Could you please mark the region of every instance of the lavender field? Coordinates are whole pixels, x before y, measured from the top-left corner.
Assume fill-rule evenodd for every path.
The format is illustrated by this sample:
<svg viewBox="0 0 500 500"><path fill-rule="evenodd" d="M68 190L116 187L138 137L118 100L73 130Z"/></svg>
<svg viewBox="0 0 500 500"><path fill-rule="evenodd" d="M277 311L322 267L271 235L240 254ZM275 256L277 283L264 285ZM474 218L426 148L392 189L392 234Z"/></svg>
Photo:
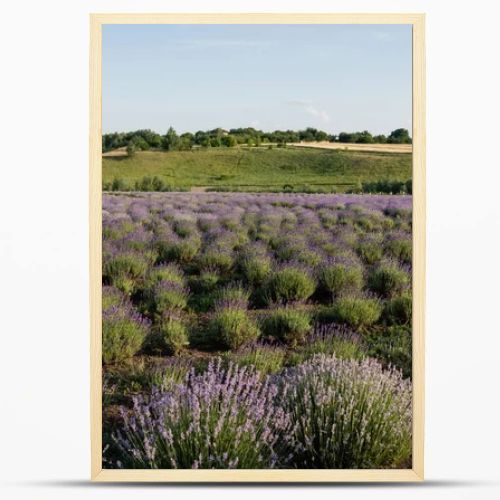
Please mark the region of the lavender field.
<svg viewBox="0 0 500 500"><path fill-rule="evenodd" d="M247 193L152 193L103 194L103 432L105 468L411 468L411 437L412 196L406 195L262 194Z"/></svg>

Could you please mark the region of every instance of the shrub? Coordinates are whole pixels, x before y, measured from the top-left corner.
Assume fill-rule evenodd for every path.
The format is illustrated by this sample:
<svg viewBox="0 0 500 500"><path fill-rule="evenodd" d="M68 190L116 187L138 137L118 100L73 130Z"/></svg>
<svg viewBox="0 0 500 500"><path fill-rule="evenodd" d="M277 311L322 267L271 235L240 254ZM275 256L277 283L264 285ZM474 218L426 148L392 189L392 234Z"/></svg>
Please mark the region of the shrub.
<svg viewBox="0 0 500 500"><path fill-rule="evenodd" d="M299 468L351 469L402 468L408 467L411 459L411 405L412 401L411 384L402 379L400 373L392 370L384 371L379 363L373 360L340 360L335 357L319 355L302 365L288 370L284 377L283 406L291 421L290 437L294 447L292 466Z"/></svg>
<svg viewBox="0 0 500 500"><path fill-rule="evenodd" d="M181 220L175 220L173 224L173 229L176 234L181 238L186 238L192 235L196 229L196 225L193 221Z"/></svg>
<svg viewBox="0 0 500 500"><path fill-rule="evenodd" d="M399 237L401 238L394 237L388 240L385 244L385 248L386 252L389 256L399 260L403 263L408 264L412 264L412 240L408 238Z"/></svg>
<svg viewBox="0 0 500 500"><path fill-rule="evenodd" d="M109 401L109 404L116 404L128 402L132 396L140 392L145 392L149 393L156 388L166 390L177 384L183 383L191 367L192 363L186 358L152 358L141 357L130 360L126 360L121 363L107 366L103 376L103 397Z"/></svg>
<svg viewBox="0 0 500 500"><path fill-rule="evenodd" d="M137 397L134 401L134 412L123 412L123 429L112 437L121 457L114 464L118 468L189 469L252 469L281 467L280 439L288 427L288 418L276 403L277 387L261 380L256 370L247 367L241 368L230 365L227 371L223 369L220 361L216 364L211 363L205 373L198 375L191 371L183 384L175 386L169 391L154 392L150 398Z"/></svg>
<svg viewBox="0 0 500 500"><path fill-rule="evenodd" d="M102 310L108 309L114 306L119 306L124 304L125 298L122 292L116 288L109 286L104 286L102 290Z"/></svg>
<svg viewBox="0 0 500 500"><path fill-rule="evenodd" d="M271 268L271 259L267 256L249 256L243 258L240 265L241 266L242 272L248 282L254 285L259 285L263 283L269 275Z"/></svg>
<svg viewBox="0 0 500 500"><path fill-rule="evenodd" d="M169 241L161 240L157 242L158 258L160 262L166 262L175 261L184 264L191 262L195 258L199 251L202 242L197 238L188 238L186 239L182 239Z"/></svg>
<svg viewBox="0 0 500 500"><path fill-rule="evenodd" d="M227 249L213 248L207 248L198 258L198 264L199 268L209 268L216 269L224 273L228 272L231 268L233 264L233 256L231 251Z"/></svg>
<svg viewBox="0 0 500 500"><path fill-rule="evenodd" d="M218 271L214 269L205 269L201 271L199 276L194 276L190 278L190 284L194 289L199 291L208 292L214 289L219 282L220 278Z"/></svg>
<svg viewBox="0 0 500 500"><path fill-rule="evenodd" d="M125 191L129 190L128 186L124 180L120 178L115 177L112 182L111 186L111 190L114 191Z"/></svg>
<svg viewBox="0 0 500 500"><path fill-rule="evenodd" d="M226 348L231 349L237 349L256 340L260 334L260 330L244 309L228 307L217 310L210 322L209 329L211 335L215 340Z"/></svg>
<svg viewBox="0 0 500 500"><path fill-rule="evenodd" d="M122 306L114 306L103 311L102 322L102 357L105 364L117 362L133 356L139 352L148 333L149 329L149 324L145 319L135 312L130 307Z"/></svg>
<svg viewBox="0 0 500 500"><path fill-rule="evenodd" d="M380 243L372 241L367 241L365 242L360 242L357 247L356 250L358 254L365 263L369 265L373 265L382 259L382 248Z"/></svg>
<svg viewBox="0 0 500 500"><path fill-rule="evenodd" d="M381 295L390 297L402 292L409 285L409 277L407 273L396 265L390 264L382 264L371 273L368 278L368 286L372 291Z"/></svg>
<svg viewBox="0 0 500 500"><path fill-rule="evenodd" d="M174 263L157 266L152 268L149 274L149 281L153 284L157 282L163 281L167 281L181 285L185 284L185 279L184 274L180 267Z"/></svg>
<svg viewBox="0 0 500 500"><path fill-rule="evenodd" d="M403 294L405 295L388 300L385 306L383 315L388 324L398 324L402 325L410 323L412 318L412 297L408 294Z"/></svg>
<svg viewBox="0 0 500 500"><path fill-rule="evenodd" d="M404 377L411 377L412 373L412 332L410 327L404 326L390 326L382 332L373 332L367 338L367 345L369 345L368 355L377 358L386 366L393 366L402 371Z"/></svg>
<svg viewBox="0 0 500 500"><path fill-rule="evenodd" d="M307 339L306 343L299 351L304 361L317 354L334 355L339 359L360 359L365 356L365 352L363 348L360 336L338 326L333 324L316 325L313 332Z"/></svg>
<svg viewBox="0 0 500 500"><path fill-rule="evenodd" d="M248 303L250 292L239 284L232 284L218 291L215 303L217 307L221 308L230 307L234 308L245 309L248 307Z"/></svg>
<svg viewBox="0 0 500 500"><path fill-rule="evenodd" d="M189 338L187 329L180 319L171 315L165 318L164 318L160 326L159 334L160 334L162 341L168 352L174 355L177 355L183 351L189 344Z"/></svg>
<svg viewBox="0 0 500 500"><path fill-rule="evenodd" d="M136 286L137 282L144 277L148 267L148 263L146 259L139 254L130 252L123 253L114 255L105 260L103 271L103 279L108 281L118 289L127 294L131 294Z"/></svg>
<svg viewBox="0 0 500 500"><path fill-rule="evenodd" d="M269 302L280 302L284 303L305 300L311 296L315 290L315 283L309 272L301 267L291 265L283 267L272 274L267 287Z"/></svg>
<svg viewBox="0 0 500 500"><path fill-rule="evenodd" d="M287 308L278 308L270 311L268 315L264 318L262 327L265 334L283 341L291 345L295 345L303 343L311 329L310 318L308 314L297 309Z"/></svg>
<svg viewBox="0 0 500 500"><path fill-rule="evenodd" d="M188 298L188 289L179 283L163 280L155 284L151 291L152 304L154 312L161 314L163 311L177 309L183 309L187 306Z"/></svg>
<svg viewBox="0 0 500 500"><path fill-rule="evenodd" d="M282 348L260 345L254 345L256 346L249 347L237 353L230 353L227 357L229 361L241 367L246 366L254 367L259 372L263 375L273 374L278 372L282 369L284 362L286 353Z"/></svg>
<svg viewBox="0 0 500 500"><path fill-rule="evenodd" d="M336 259L322 265L319 272L319 281L323 288L334 297L359 291L363 285L363 272L360 266L345 260Z"/></svg>
<svg viewBox="0 0 500 500"><path fill-rule="evenodd" d="M334 305L332 310L333 316L338 323L343 323L355 328L359 328L372 325L378 321L382 312L382 307L379 300L367 298L342 297L337 300Z"/></svg>

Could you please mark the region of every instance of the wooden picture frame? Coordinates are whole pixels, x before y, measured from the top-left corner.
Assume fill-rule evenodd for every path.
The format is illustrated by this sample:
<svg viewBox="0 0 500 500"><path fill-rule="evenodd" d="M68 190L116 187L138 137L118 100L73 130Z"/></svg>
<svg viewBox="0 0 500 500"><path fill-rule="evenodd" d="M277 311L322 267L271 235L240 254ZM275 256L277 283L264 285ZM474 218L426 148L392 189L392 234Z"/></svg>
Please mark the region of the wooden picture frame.
<svg viewBox="0 0 500 500"><path fill-rule="evenodd" d="M424 14L90 14L90 227L90 298L91 424L91 480L96 481L121 482L131 481L158 482L353 482L413 482L422 481L424 477L424 332L425 298L425 83ZM111 470L102 468L102 412L101 309L102 228L101 213L102 208L101 121L101 62L102 56L101 27L106 24L237 24L411 24L413 32L413 236L413 460L411 469L353 470L282 470Z"/></svg>

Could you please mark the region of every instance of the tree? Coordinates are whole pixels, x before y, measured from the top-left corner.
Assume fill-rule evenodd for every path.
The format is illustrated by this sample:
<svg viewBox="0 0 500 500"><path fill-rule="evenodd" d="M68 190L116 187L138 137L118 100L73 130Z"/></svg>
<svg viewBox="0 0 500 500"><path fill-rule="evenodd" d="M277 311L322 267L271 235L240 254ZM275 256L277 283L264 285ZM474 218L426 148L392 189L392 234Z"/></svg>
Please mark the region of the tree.
<svg viewBox="0 0 500 500"><path fill-rule="evenodd" d="M136 147L132 141L128 143L126 148L127 154L130 157L134 156L136 152Z"/></svg>
<svg viewBox="0 0 500 500"><path fill-rule="evenodd" d="M223 145L227 147L233 147L237 145L237 141L235 137L232 135L228 135L227 136L223 136L220 140L222 144Z"/></svg>
<svg viewBox="0 0 500 500"><path fill-rule="evenodd" d="M392 131L387 140L388 143L403 144L411 144L412 140L407 129L401 128L400 128L393 131Z"/></svg>
<svg viewBox="0 0 500 500"><path fill-rule="evenodd" d="M377 143L382 144L387 142L387 138L385 135L381 134L373 137L373 142Z"/></svg>
<svg viewBox="0 0 500 500"><path fill-rule="evenodd" d="M373 137L370 132L369 132L365 130L365 131L362 132L357 134L357 137L356 142L359 143L373 143Z"/></svg>
<svg viewBox="0 0 500 500"><path fill-rule="evenodd" d="M179 146L179 138L176 132L173 128L174 127L170 127L165 135L162 140L162 147L164 150L171 151L177 150Z"/></svg>
<svg viewBox="0 0 500 500"><path fill-rule="evenodd" d="M142 151L147 150L150 148L150 144L140 135L134 135L131 139L129 143L129 144L133 144L133 145L137 151L138 150Z"/></svg>
<svg viewBox="0 0 500 500"><path fill-rule="evenodd" d="M179 147L180 150L190 150L192 147L194 143L194 136L192 133L186 132L188 133L185 133L180 136Z"/></svg>
<svg viewBox="0 0 500 500"><path fill-rule="evenodd" d="M318 130L316 134L315 139L317 141L324 141L328 140L328 135L326 132L319 130Z"/></svg>
<svg viewBox="0 0 500 500"><path fill-rule="evenodd" d="M353 134L351 133L344 132L340 132L338 138L339 142L344 143L349 143L353 142Z"/></svg>

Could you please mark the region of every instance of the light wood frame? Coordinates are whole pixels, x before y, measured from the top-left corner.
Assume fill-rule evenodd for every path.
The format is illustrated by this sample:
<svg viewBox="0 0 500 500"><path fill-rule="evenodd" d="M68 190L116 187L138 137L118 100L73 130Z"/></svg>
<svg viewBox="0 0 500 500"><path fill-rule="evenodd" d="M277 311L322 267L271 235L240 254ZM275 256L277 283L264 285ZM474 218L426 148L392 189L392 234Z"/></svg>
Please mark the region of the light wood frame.
<svg viewBox="0 0 500 500"><path fill-rule="evenodd" d="M91 477L92 481L115 482L259 482L418 482L424 479L424 331L425 309L425 112L425 14L285 14L276 13L272 14L90 14L90 179L90 256L91 410ZM102 49L101 27L105 24L411 24L413 29L413 254L413 454L412 469L396 470L389 469L375 470L142 470L111 470L102 468L102 376L101 345L102 219L101 102L101 71Z"/></svg>

